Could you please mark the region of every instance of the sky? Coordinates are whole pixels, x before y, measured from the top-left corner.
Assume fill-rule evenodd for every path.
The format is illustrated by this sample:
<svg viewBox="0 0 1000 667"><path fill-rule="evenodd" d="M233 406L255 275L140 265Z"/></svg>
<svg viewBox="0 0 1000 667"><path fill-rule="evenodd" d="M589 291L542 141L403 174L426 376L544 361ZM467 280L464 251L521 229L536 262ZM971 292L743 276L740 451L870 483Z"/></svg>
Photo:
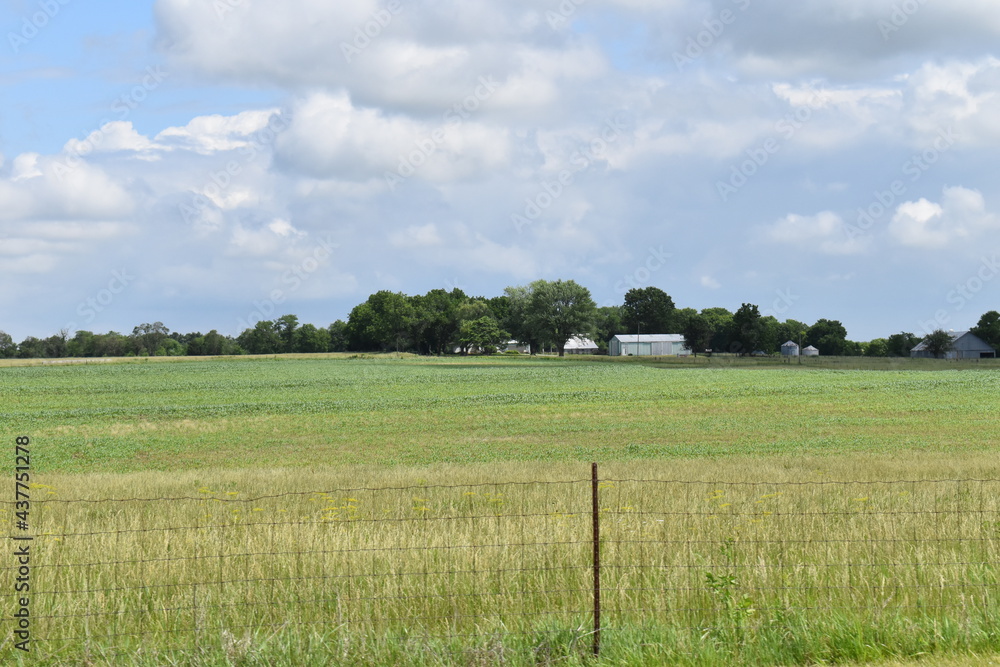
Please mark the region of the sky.
<svg viewBox="0 0 1000 667"><path fill-rule="evenodd" d="M973 327L984 312L1000 308L1000 183L995 175L1000 133L1000 19L994 0L618 0L132 0L3 0L0 17L0 328L19 340L81 330L129 332L140 323L160 321L173 331L238 334L249 325L289 313L321 327L341 318L379 289L418 295L439 287L489 297L537 279L572 279L589 288L598 305L617 305L631 287L661 287L679 307L738 309L744 301L781 320L839 319L852 340Z"/></svg>

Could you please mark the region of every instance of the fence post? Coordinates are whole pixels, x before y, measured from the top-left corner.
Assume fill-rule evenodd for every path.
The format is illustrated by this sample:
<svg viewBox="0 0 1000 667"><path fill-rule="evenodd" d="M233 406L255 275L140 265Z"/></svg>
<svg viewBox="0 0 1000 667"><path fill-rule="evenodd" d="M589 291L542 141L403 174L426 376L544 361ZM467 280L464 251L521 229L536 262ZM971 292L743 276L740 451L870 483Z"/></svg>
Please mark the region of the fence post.
<svg viewBox="0 0 1000 667"><path fill-rule="evenodd" d="M599 656L600 650L601 628L601 599L600 576L600 535L599 512L599 492L598 465L595 461L592 465L592 510L593 542L593 607L594 627L593 652L595 656Z"/></svg>

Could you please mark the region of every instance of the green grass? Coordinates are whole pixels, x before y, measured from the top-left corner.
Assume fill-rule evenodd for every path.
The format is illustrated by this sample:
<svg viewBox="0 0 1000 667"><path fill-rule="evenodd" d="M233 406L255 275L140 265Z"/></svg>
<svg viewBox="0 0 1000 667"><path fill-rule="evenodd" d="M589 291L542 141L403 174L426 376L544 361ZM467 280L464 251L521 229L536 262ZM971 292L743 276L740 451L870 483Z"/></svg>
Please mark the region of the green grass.
<svg viewBox="0 0 1000 667"><path fill-rule="evenodd" d="M1000 388L1000 371L841 371L794 367L756 368L676 368L627 363L517 359L491 361L447 359L229 360L194 363L141 363L0 369L0 438L28 433L45 446L35 465L38 472L124 472L229 467L237 460L242 467L374 465L403 466L510 461L552 462L810 454L900 454L907 451L959 453L990 450L1000 435L1000 402L992 400Z"/></svg>
<svg viewBox="0 0 1000 667"><path fill-rule="evenodd" d="M3 644L3 664L190 665L402 664L715 665L854 664L909 659L992 655L1000 651L999 486L966 482L844 485L837 481L1000 479L997 443L1000 371L986 363L961 370L936 361L906 370L862 370L743 360L437 359L340 356L0 367L0 439L31 436L35 501L120 499L105 503L35 502L37 590L75 590L74 595L38 595L35 604L40 651L27 661ZM589 657L589 465L601 461L604 500L605 634L600 662ZM124 502L130 498L174 498L157 502ZM678 485L631 480L682 480Z"/></svg>

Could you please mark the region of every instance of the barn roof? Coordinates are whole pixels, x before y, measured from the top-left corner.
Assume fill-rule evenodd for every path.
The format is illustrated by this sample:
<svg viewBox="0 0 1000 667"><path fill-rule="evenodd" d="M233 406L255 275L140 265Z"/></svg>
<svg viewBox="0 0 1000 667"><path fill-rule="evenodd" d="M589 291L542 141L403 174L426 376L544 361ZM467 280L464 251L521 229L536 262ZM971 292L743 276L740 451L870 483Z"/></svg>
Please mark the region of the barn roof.
<svg viewBox="0 0 1000 667"><path fill-rule="evenodd" d="M616 335L614 338L623 343L634 343L638 342L643 343L659 342L684 343L684 336L680 334L627 334L625 335Z"/></svg>
<svg viewBox="0 0 1000 667"><path fill-rule="evenodd" d="M985 350L992 350L993 348L988 344L970 331L951 331L948 332L951 337L953 345L966 336L970 336L975 348L981 348ZM927 351L927 340L926 338L913 348L910 352L920 352Z"/></svg>

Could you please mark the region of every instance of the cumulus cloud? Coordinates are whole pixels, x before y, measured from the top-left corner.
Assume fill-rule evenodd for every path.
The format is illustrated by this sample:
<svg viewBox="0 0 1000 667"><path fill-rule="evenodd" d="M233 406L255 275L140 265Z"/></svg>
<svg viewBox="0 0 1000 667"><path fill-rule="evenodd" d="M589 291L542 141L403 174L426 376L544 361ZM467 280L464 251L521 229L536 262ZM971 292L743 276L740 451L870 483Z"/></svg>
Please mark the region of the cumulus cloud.
<svg viewBox="0 0 1000 667"><path fill-rule="evenodd" d="M832 211L824 211L812 216L804 216L791 213L764 229L766 237L774 243L793 245L802 250L811 250L831 255L849 255L864 252L868 244L867 237L856 237L849 235L843 219Z"/></svg>
<svg viewBox="0 0 1000 667"><path fill-rule="evenodd" d="M985 233L1000 229L1000 218L987 210L983 195L978 191L958 186L944 188L940 204L923 199L905 202L897 208L889 227L890 233L896 242L904 246L928 249L939 249L976 239Z"/></svg>

